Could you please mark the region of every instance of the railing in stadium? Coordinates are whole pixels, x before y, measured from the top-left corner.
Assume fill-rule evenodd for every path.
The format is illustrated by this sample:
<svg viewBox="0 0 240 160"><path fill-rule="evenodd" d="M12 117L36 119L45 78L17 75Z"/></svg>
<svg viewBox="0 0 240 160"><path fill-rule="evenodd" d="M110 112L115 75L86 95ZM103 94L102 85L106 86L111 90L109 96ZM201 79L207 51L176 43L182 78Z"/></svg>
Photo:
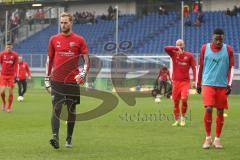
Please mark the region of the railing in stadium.
<svg viewBox="0 0 240 160"><path fill-rule="evenodd" d="M160 54L160 55L145 56L139 55L133 55L125 57L125 61L118 61L118 67L124 71L139 71L138 74L142 74L145 70L150 70L157 73L160 67L163 63L168 66L171 71L171 63L170 58L168 55L164 54ZM112 67L112 62L113 56L95 55L91 55L91 59L92 63L91 66L91 71L95 72L101 68L101 72L103 77L108 77L110 74ZM22 54L24 60L27 61L33 72L36 75L40 76L45 74L45 65L47 57L47 54ZM234 79L239 80L240 80L240 54L235 54L235 75ZM196 60L198 59L198 56L195 56ZM101 67L100 65L101 62Z"/></svg>

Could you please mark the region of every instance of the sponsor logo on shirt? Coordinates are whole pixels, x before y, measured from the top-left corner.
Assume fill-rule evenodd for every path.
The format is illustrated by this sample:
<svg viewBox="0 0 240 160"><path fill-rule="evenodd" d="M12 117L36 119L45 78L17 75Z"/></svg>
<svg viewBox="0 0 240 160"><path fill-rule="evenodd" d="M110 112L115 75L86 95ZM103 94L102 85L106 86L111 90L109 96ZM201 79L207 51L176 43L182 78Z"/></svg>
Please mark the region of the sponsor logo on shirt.
<svg viewBox="0 0 240 160"><path fill-rule="evenodd" d="M68 51L70 52L58 52L58 55L68 57L74 56L74 52Z"/></svg>
<svg viewBox="0 0 240 160"><path fill-rule="evenodd" d="M180 65L182 65L186 66L188 64L186 62L182 62L178 61L179 66Z"/></svg>
<svg viewBox="0 0 240 160"><path fill-rule="evenodd" d="M212 60L213 62L218 64L219 60L220 59L214 59Z"/></svg>
<svg viewBox="0 0 240 160"><path fill-rule="evenodd" d="M8 60L4 61L4 62L8 64L12 64L15 63L11 60L6 61Z"/></svg>
<svg viewBox="0 0 240 160"><path fill-rule="evenodd" d="M75 42L71 42L69 43L70 47L74 47L75 46Z"/></svg>
<svg viewBox="0 0 240 160"><path fill-rule="evenodd" d="M59 47L57 48L61 47L61 45L60 41L57 41L57 43L56 47Z"/></svg>

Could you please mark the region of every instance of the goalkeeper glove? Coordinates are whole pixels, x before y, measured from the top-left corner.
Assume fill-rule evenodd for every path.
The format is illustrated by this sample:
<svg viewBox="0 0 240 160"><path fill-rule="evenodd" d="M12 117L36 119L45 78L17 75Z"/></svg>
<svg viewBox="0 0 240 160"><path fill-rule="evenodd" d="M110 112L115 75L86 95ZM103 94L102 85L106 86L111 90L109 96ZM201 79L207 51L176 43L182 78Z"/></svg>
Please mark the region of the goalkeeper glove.
<svg viewBox="0 0 240 160"><path fill-rule="evenodd" d="M230 85L227 85L226 90L226 95L229 95L230 94L232 89Z"/></svg>
<svg viewBox="0 0 240 160"><path fill-rule="evenodd" d="M76 79L77 83L81 84L85 84L84 83L86 79L86 76L87 74L85 70L83 69L79 74L75 76L75 81Z"/></svg>
<svg viewBox="0 0 240 160"><path fill-rule="evenodd" d="M50 78L48 75L47 78L46 76L44 80L46 91L47 89L48 93L51 93L51 89Z"/></svg>
<svg viewBox="0 0 240 160"><path fill-rule="evenodd" d="M197 93L200 94L201 94L202 88L201 87L197 87Z"/></svg>

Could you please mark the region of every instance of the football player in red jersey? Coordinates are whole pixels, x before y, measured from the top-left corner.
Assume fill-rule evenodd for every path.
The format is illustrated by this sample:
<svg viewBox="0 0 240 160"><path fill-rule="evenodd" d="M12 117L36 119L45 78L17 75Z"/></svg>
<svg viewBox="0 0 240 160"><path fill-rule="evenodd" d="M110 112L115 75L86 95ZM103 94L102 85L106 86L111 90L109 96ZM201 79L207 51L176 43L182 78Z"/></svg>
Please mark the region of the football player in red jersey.
<svg viewBox="0 0 240 160"><path fill-rule="evenodd" d="M13 95L14 83L16 76L17 78L18 60L18 55L16 52L12 51L13 46L11 42L7 42L5 49L5 51L1 52L0 55L0 61L2 68L0 80L0 90L2 101L2 110L4 111L11 112L12 110ZM6 110L5 90L7 88L9 88L9 92L8 105Z"/></svg>
<svg viewBox="0 0 240 160"><path fill-rule="evenodd" d="M167 88L168 82L169 80L171 83L171 79L169 71L166 65L164 64L163 64L159 72L159 74L157 78L158 83L159 81L159 86L160 94L162 94L162 87L164 87L164 91L163 95L166 96L167 92Z"/></svg>
<svg viewBox="0 0 240 160"><path fill-rule="evenodd" d="M71 14L67 13L62 13L60 19L61 33L55 35L51 37L49 41L47 67L46 71L45 86L51 93L52 97L53 109L51 122L52 126L52 134L54 136L50 139L50 143L55 149L59 149L59 135L60 121L60 117L62 106L65 103L68 109L67 132L65 147L72 148L72 136L75 123L76 115L75 113L76 109L76 105L80 103L80 89L79 84L84 84L89 68L89 63L88 48L84 38L76 33L72 32L73 18ZM85 63L81 69L79 62L82 57Z"/></svg>
<svg viewBox="0 0 240 160"><path fill-rule="evenodd" d="M190 86L190 79L189 72L190 68L192 68L193 74L193 86L195 86L196 68L196 63L193 54L184 50L185 45L183 40L181 39L180 39L176 41L176 46L165 46L164 48L167 53L171 58L173 63L172 84L173 85L172 92L172 97L174 104L174 114L176 122L172 125L175 126L185 126L186 122L185 121L185 116L187 111L188 103L187 104L188 98L188 94ZM179 109L180 100L182 101L181 116L180 115L180 107Z"/></svg>
<svg viewBox="0 0 240 160"><path fill-rule="evenodd" d="M23 60L22 56L19 56L19 60L18 73L18 78L17 82L18 86L18 92L19 96L18 99L19 101L23 101L24 99L24 95L27 89L27 76L29 80L30 78L31 80L31 73L28 65L27 62L23 61Z"/></svg>
<svg viewBox="0 0 240 160"><path fill-rule="evenodd" d="M224 123L224 110L228 108L228 96L231 92L231 88L233 79L234 71L234 55L232 46L224 43L224 30L220 28L215 28L213 35L213 42L204 44L201 49L199 63L199 70L197 80L197 91L200 95L202 90L203 103L205 108L204 117L204 124L206 137L204 143L202 147L205 149L209 149L212 145L216 148L222 149L224 147L220 142L220 138ZM217 111L216 119L215 138L212 144L212 139L211 135L212 135L211 129L212 125L212 113L215 107Z"/></svg>

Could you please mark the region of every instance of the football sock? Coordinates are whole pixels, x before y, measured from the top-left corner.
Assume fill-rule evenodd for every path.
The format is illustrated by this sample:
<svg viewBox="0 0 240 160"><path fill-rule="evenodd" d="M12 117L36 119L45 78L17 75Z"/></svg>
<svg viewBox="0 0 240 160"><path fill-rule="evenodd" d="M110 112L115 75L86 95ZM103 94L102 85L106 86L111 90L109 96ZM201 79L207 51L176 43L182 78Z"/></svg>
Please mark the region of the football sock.
<svg viewBox="0 0 240 160"><path fill-rule="evenodd" d="M216 137L220 137L222 129L224 122L224 118L223 113L217 113L216 122L216 134L215 132L216 136Z"/></svg>
<svg viewBox="0 0 240 160"><path fill-rule="evenodd" d="M71 138L72 136L75 124L75 122L67 122L67 138Z"/></svg>
<svg viewBox="0 0 240 160"><path fill-rule="evenodd" d="M188 103L187 105L187 100L182 100L182 116L185 117L187 111Z"/></svg>
<svg viewBox="0 0 240 160"><path fill-rule="evenodd" d="M1 97L3 105L7 104L6 103L5 97L5 93L3 92L1 95Z"/></svg>
<svg viewBox="0 0 240 160"><path fill-rule="evenodd" d="M206 135L207 137L211 136L211 132L212 118L212 112L205 111L204 116L204 124Z"/></svg>
<svg viewBox="0 0 240 160"><path fill-rule="evenodd" d="M175 120L179 120L180 109L179 106L179 100L174 100L174 112Z"/></svg>
<svg viewBox="0 0 240 160"><path fill-rule="evenodd" d="M10 94L8 100L8 109L11 109L12 104L13 100L13 94Z"/></svg>

